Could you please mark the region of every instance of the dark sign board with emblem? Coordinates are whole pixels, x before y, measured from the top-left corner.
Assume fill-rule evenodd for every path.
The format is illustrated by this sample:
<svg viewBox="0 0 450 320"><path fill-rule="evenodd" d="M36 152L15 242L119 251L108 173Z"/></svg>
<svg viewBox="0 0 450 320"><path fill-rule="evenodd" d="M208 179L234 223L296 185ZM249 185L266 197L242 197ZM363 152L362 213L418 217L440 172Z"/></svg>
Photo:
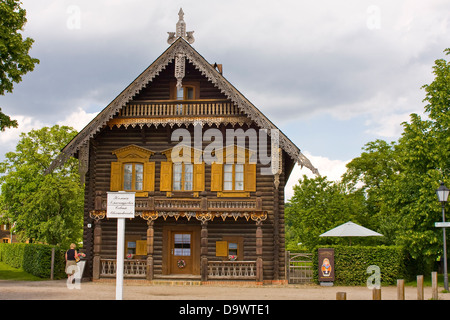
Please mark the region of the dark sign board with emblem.
<svg viewBox="0 0 450 320"><path fill-rule="evenodd" d="M318 251L318 281L321 282L332 282L335 280L334 263L334 249L330 248L319 248Z"/></svg>

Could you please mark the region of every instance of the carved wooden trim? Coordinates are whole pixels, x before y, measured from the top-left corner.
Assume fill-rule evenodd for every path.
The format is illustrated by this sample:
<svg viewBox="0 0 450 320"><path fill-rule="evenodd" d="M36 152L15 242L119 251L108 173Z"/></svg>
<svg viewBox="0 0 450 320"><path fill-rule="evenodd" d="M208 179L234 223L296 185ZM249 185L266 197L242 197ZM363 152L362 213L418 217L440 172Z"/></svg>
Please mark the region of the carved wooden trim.
<svg viewBox="0 0 450 320"><path fill-rule="evenodd" d="M61 165L71 156L75 154L80 150L81 146L107 125L108 122L145 86L155 78L177 56L181 54L189 61L210 81L217 87L241 110L253 121L261 128L270 129L277 129L275 125L238 91L195 50L184 39L180 37L152 64L115 99L101 112L65 147L61 153L52 163L46 172L50 172L55 168ZM280 132L280 146L293 160L310 169L317 174L317 169L313 167L311 163L289 139L284 134Z"/></svg>

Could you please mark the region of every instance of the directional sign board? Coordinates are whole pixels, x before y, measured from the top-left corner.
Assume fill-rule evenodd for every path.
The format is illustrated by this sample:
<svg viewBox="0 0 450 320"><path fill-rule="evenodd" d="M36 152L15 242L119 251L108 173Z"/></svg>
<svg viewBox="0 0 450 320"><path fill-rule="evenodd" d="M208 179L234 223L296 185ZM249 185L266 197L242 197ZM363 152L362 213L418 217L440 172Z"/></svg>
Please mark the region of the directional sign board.
<svg viewBox="0 0 450 320"><path fill-rule="evenodd" d="M135 214L135 192L107 192L107 218L134 218Z"/></svg>
<svg viewBox="0 0 450 320"><path fill-rule="evenodd" d="M435 227L443 227L445 228L450 227L450 222L435 222Z"/></svg>

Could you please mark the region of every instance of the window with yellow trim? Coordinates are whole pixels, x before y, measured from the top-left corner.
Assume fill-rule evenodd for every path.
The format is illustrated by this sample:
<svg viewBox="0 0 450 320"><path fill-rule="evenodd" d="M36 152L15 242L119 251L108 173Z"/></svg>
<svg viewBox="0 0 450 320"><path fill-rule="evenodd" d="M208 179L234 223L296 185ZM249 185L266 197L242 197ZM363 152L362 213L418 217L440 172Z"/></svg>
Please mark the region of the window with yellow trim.
<svg viewBox="0 0 450 320"><path fill-rule="evenodd" d="M160 191L172 192L187 191L192 191L196 192L205 190L205 163L196 163L194 160L196 156L200 157L201 153L190 147L186 146L180 149L180 153L189 152L189 154L181 154L180 157L183 161L176 162L172 160L172 148L162 152L166 157L168 161L161 162L160 179Z"/></svg>
<svg viewBox="0 0 450 320"><path fill-rule="evenodd" d="M216 241L216 257L223 257L222 260L244 260L243 254L244 250L243 249L243 237L237 236L239 237L223 237L221 241Z"/></svg>
<svg viewBox="0 0 450 320"><path fill-rule="evenodd" d="M154 154L154 152L134 145L130 145L113 151L117 158L117 161L111 163L111 168L110 191L135 191L137 197L143 197L148 196L148 192L154 191L155 171L155 162L150 162L149 158Z"/></svg>
<svg viewBox="0 0 450 320"><path fill-rule="evenodd" d="M173 191L193 191L193 163L173 163Z"/></svg>
<svg viewBox="0 0 450 320"><path fill-rule="evenodd" d="M233 161L233 157L226 156L224 151L223 153L223 162L221 163L215 162L211 164L211 191L217 191L217 197L249 197L251 192L256 192L256 163L249 163L250 155L250 150L234 146L234 164Z"/></svg>
<svg viewBox="0 0 450 320"><path fill-rule="evenodd" d="M226 191L243 191L244 189L244 164L224 164L224 175L223 190Z"/></svg>
<svg viewBox="0 0 450 320"><path fill-rule="evenodd" d="M125 163L123 166L123 179L124 191L143 191L143 181L144 165L141 163Z"/></svg>

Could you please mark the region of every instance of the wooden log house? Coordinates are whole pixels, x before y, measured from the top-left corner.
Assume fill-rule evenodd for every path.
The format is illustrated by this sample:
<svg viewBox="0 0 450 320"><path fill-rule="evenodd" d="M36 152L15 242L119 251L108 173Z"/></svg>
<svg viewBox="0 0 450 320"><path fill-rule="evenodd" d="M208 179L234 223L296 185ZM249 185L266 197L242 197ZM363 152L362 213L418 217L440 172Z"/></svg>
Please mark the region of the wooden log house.
<svg viewBox="0 0 450 320"><path fill-rule="evenodd" d="M135 219L126 219L124 278L159 279L169 278L210 280L249 280L261 282L285 279L285 262L284 186L296 162L317 171L295 145L247 99L224 78L221 65L208 63L191 45L194 40L192 32L187 32L181 9L175 33L169 33L169 48L164 52L89 123L62 151L48 170L52 170L71 156L79 158L81 178L85 185L84 228L84 248L87 255L87 265L83 276L93 280L115 277L116 237L116 219L106 219L106 199L108 191L134 191L136 196ZM191 144L182 149L184 162L173 161L173 150L180 142L172 138L174 131L181 128L193 136L198 133L202 137L211 129L222 134L224 147L227 129L258 132L265 128L271 136L264 142L259 134L257 143L266 147L266 155L279 157L279 167L270 174L262 174L262 170L272 165L253 161L249 137L244 145L232 144L233 160L207 163L200 157L211 141L202 141L200 145ZM244 161L237 162L239 154Z"/></svg>

